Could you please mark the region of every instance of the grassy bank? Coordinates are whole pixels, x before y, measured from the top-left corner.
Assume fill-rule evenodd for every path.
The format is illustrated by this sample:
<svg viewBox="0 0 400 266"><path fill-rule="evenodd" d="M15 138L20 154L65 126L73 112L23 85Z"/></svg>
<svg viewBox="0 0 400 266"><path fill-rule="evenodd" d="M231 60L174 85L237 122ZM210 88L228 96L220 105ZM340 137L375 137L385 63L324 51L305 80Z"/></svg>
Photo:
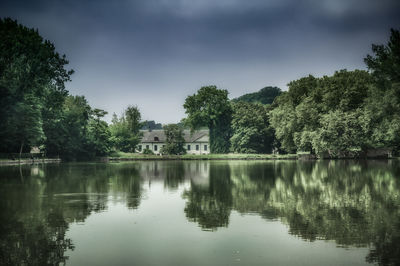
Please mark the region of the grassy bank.
<svg viewBox="0 0 400 266"><path fill-rule="evenodd" d="M36 159L38 158L33 159L23 158L19 160L19 159L12 160L8 159L0 159L0 165L11 165L26 164L45 163L56 163L61 162L61 159L57 158L44 158Z"/></svg>
<svg viewBox="0 0 400 266"><path fill-rule="evenodd" d="M111 161L118 160L180 160L266 160L289 159L297 159L297 154L278 155L280 154L218 154L196 155L187 154L185 155L162 155L164 156L156 155L149 155L134 153L115 152L110 156L106 158Z"/></svg>

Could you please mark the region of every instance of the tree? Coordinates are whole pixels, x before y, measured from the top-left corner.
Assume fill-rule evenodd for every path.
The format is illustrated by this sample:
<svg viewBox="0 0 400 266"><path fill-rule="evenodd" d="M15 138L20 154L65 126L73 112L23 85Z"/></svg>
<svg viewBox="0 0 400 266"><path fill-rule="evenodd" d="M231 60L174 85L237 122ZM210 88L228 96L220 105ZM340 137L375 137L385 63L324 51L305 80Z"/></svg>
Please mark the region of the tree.
<svg viewBox="0 0 400 266"><path fill-rule="evenodd" d="M139 131L141 127L141 122L140 124L141 116L140 112L137 106L128 106L126 110L125 111L125 116L129 131L134 135L139 135Z"/></svg>
<svg viewBox="0 0 400 266"><path fill-rule="evenodd" d="M231 140L232 151L240 153L270 153L272 150L274 139L274 133L272 128L269 124L269 119L268 112L270 108L261 104L256 104L244 102L233 103L232 129L233 133Z"/></svg>
<svg viewBox="0 0 400 266"><path fill-rule="evenodd" d="M392 29L390 39L387 45L372 45L372 50L375 55L369 55L364 59L374 79L374 86L371 86L368 92L370 96L367 98L362 118L363 120L363 128L368 136L370 146L377 147L387 147L394 148L396 152L400 151L400 31Z"/></svg>
<svg viewBox="0 0 400 266"><path fill-rule="evenodd" d="M278 87L274 87L268 86L263 88L257 92L245 94L239 97L232 100L234 102L244 102L255 103L268 104L272 104L275 98L279 96L282 92Z"/></svg>
<svg viewBox="0 0 400 266"><path fill-rule="evenodd" d="M61 124L65 116L63 107L66 99L68 95L67 91L52 90L48 89L46 92L45 98L42 105L42 111L43 129L45 137L46 137L43 143L44 151L48 154L62 154L63 146L62 139L59 137L64 134L62 131L63 126Z"/></svg>
<svg viewBox="0 0 400 266"><path fill-rule="evenodd" d="M68 160L82 159L86 159L91 157L90 151L88 149L88 125L91 112L91 108L84 96L68 96L65 101L63 108L63 117L60 126L60 142L62 148L58 151L60 156Z"/></svg>
<svg viewBox="0 0 400 266"><path fill-rule="evenodd" d="M269 112L271 126L274 128L275 133L275 137L279 140L281 149L289 153L292 153L296 151L296 146L294 142L294 133L298 131L298 125L294 106L289 102L289 97L288 92L284 92L281 96L277 98L277 106Z"/></svg>
<svg viewBox="0 0 400 266"><path fill-rule="evenodd" d="M361 119L362 126L368 141L367 145L376 148L392 148L398 151L400 150L400 100L397 93L400 89L400 84L394 84L390 89L383 91L376 87L370 88L370 95L366 100Z"/></svg>
<svg viewBox="0 0 400 266"><path fill-rule="evenodd" d="M382 89L396 83L400 83L400 34L399 30L391 29L391 35L389 41L386 45L380 45L372 44L372 50L375 55L368 55L364 60L379 86Z"/></svg>
<svg viewBox="0 0 400 266"><path fill-rule="evenodd" d="M46 140L45 136L47 132L47 124L49 120L43 121L43 110L48 107L50 102L46 100L47 96L53 94L60 94L61 98L66 96L66 91L64 85L65 82L70 80L70 76L74 71L63 68L69 63L64 56L60 56L55 50L55 47L50 41L44 40L39 34L37 30L29 29L8 18L0 19L0 134L0 151L5 152L14 152L18 149L22 151L21 147L29 147L33 145L37 145ZM52 107L57 107L56 102ZM58 108L63 105L58 104Z"/></svg>
<svg viewBox="0 0 400 266"><path fill-rule="evenodd" d="M101 120L107 113L106 111L97 108L93 110L92 109L91 118L89 121L88 128L88 134L89 142L88 146L95 156L102 156L106 155L110 152L111 146L110 137L111 139L111 133L108 127L108 125L105 121Z"/></svg>
<svg viewBox="0 0 400 266"><path fill-rule="evenodd" d="M168 124L163 127L164 132L166 137L166 144L162 147L161 152L163 154L184 154L187 152L184 148L184 144L185 142L182 128L180 127L176 124Z"/></svg>
<svg viewBox="0 0 400 266"><path fill-rule="evenodd" d="M185 111L187 115L186 124L191 127L192 130L205 126L209 128L210 132L210 151L213 153L225 153L229 152L230 144L231 130L230 125L232 117L232 108L228 99L228 91L219 89L215 86L207 86L199 89L197 93L186 98L184 105Z"/></svg>
<svg viewBox="0 0 400 266"><path fill-rule="evenodd" d="M275 130L277 139L279 140L283 149L288 152L304 151L312 153L320 153L328 151L332 154L338 154L342 151L366 148L366 137L363 131L363 123L360 117L362 113L360 110L368 97L368 92L371 86L372 79L368 72L359 70L351 71L341 70L336 72L333 76L325 76L321 78L317 78L310 76L289 83L289 90L277 98L275 102L275 107L270 113L272 126ZM355 128L359 131L354 132Z"/></svg>
<svg viewBox="0 0 400 266"><path fill-rule="evenodd" d="M9 125L11 129L15 130L14 140L16 140L20 145L19 154L21 159L21 154L25 145L30 146L38 143L44 139L44 134L42 128L42 123L40 109L40 104L38 104L36 99L30 95L24 95L23 101L17 103L14 107L13 114L12 112L13 118L11 121L12 125Z"/></svg>
<svg viewBox="0 0 400 266"><path fill-rule="evenodd" d="M134 152L137 146L140 141L141 136L140 132L141 124L140 122L141 116L139 109L135 106L128 106L123 115L119 118L114 113L110 129L112 137L112 141L114 144L115 148L124 152Z"/></svg>
<svg viewBox="0 0 400 266"><path fill-rule="evenodd" d="M155 123L155 121L154 120L148 121L150 120L146 120L142 122L142 126L143 125L141 129L144 130L161 130L163 128L161 123Z"/></svg>
<svg viewBox="0 0 400 266"><path fill-rule="evenodd" d="M313 136L310 140L314 149L318 152L328 152L331 157L355 157L363 148L365 141L363 132L359 118L361 114L361 108L356 111L350 112L344 112L340 110L331 111L327 114L321 116L320 122L321 126L319 130L313 132Z"/></svg>

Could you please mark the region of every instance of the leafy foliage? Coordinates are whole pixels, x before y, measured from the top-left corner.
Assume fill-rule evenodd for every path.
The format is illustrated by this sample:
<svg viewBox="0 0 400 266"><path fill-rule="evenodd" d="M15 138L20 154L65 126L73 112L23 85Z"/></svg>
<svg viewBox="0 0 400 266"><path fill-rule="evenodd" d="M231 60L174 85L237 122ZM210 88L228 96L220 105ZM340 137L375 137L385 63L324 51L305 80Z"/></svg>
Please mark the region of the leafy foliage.
<svg viewBox="0 0 400 266"><path fill-rule="evenodd" d="M311 76L289 83L289 91L281 95L276 101L277 107L271 111L271 123L276 132L276 136L280 141L284 149L289 152L298 151L307 151L320 153L327 152L332 156L345 156L354 151L363 151L376 148L390 148L400 151L400 34L398 30L391 30L391 36L387 45L372 45L373 55L369 55L364 59L371 73L359 70L351 71L342 70L337 72L331 77L315 78Z"/></svg>
<svg viewBox="0 0 400 266"><path fill-rule="evenodd" d="M231 138L232 151L240 153L270 153L272 150L274 139L274 132L272 128L269 124L269 119L268 112L270 107L265 105L242 102L233 103L233 112L232 125L233 135Z"/></svg>
<svg viewBox="0 0 400 266"><path fill-rule="evenodd" d="M244 102L255 103L268 104L272 104L275 98L279 96L282 92L278 87L274 87L268 86L263 88L257 92L245 94L239 97L232 100L232 102Z"/></svg>
<svg viewBox="0 0 400 266"><path fill-rule="evenodd" d="M49 124L54 122L53 117L44 116L47 121L43 121L44 111L50 108L58 109L62 106L56 104L62 102L66 94L64 82L69 81L73 71L64 68L68 63L65 56L61 56L56 52L53 44L40 36L37 30L29 29L8 18L0 19L0 135L0 152L14 152L18 149L22 150L24 146L28 149L32 146L41 144L46 139L45 135ZM55 95L59 100L52 104L47 99Z"/></svg>
<svg viewBox="0 0 400 266"><path fill-rule="evenodd" d="M386 45L372 45L373 54L364 58L370 72L358 70L351 71L339 70L332 76L317 78L310 75L290 82L288 92L282 92L278 87L266 87L255 93L246 94L229 102L228 91L219 89L215 86L206 86L199 89L196 94L187 97L184 106L187 116L181 122L193 129L207 127L210 131L210 152L215 153L227 153L231 151L242 153L265 153L277 148L290 153L302 151L321 154L326 153L336 157L373 148L391 148L400 153L400 31L392 29L390 39ZM152 121L140 122L141 115L137 107L130 105L119 119L114 113L110 127L102 119L108 112L98 109L92 109L83 96L69 96L64 84L69 81L74 70L66 70L67 61L65 55L60 56L51 42L43 39L36 30L28 28L6 17L0 21L0 151L5 153L29 151L31 147L37 146L49 155L58 155L67 159L84 159L107 155L114 148L124 152L134 152L141 138L140 128L156 129L162 126ZM169 154L179 154L184 152L181 125L166 125L168 143L162 151Z"/></svg>
<svg viewBox="0 0 400 266"><path fill-rule="evenodd" d="M90 106L84 96L68 96L65 101L63 108L63 115L59 125L59 133L58 137L59 145L59 150L52 152L56 152L62 157L69 160L82 159L90 157L89 153L87 149L88 143L88 126L91 110Z"/></svg>
<svg viewBox="0 0 400 266"><path fill-rule="evenodd" d="M99 109L93 109L91 115L88 126L89 146L94 154L97 156L104 156L108 154L111 150L111 133L109 129L108 124L104 121L100 119L108 113L106 111Z"/></svg>
<svg viewBox="0 0 400 266"><path fill-rule="evenodd" d="M366 137L362 127L362 121L361 116L364 103L368 96L368 91L372 84L372 80L370 74L365 71L356 70L352 71L340 70L330 77L326 76L319 78L309 76L289 83L289 91L281 95L276 101L277 107L270 112L271 118L271 124L274 128L276 132L276 136L280 141L282 146L287 152L302 151L308 151L312 153L317 153L328 152L333 155L345 150L363 149L366 145L365 141Z"/></svg>
<svg viewBox="0 0 400 266"><path fill-rule="evenodd" d="M391 84L400 83L400 34L399 30L391 29L391 34L389 42L385 45L378 45L372 44L372 50L375 55L368 55L364 60L368 67L371 71L379 87L391 86Z"/></svg>
<svg viewBox="0 0 400 266"><path fill-rule="evenodd" d="M215 86L207 86L199 89L197 93L186 98L184 105L185 110L188 115L185 121L187 125L194 129L204 126L208 127L210 131L210 151L213 153L226 153L229 151L230 145L231 130L230 125L232 117L232 109L228 97L228 91L219 89Z"/></svg>
<svg viewBox="0 0 400 266"><path fill-rule="evenodd" d="M58 155L66 159L86 159L107 154L110 149L110 134L107 123L100 119L107 113L103 110L97 109L92 110L83 96L69 96L64 83L69 81L73 71L64 69L68 62L64 55L60 56L51 42L43 39L39 34L37 30L29 29L10 19L0 19L0 139L0 152L29 151L32 146L38 146L49 155Z"/></svg>
<svg viewBox="0 0 400 266"><path fill-rule="evenodd" d="M155 153L151 150L147 148L143 150L143 154L152 155Z"/></svg>
<svg viewBox="0 0 400 266"><path fill-rule="evenodd" d="M112 137L112 141L117 149L126 152L134 152L137 146L140 141L141 133L140 135L141 122L140 124L141 115L139 109L135 106L128 106L123 115L119 118L114 113L110 128Z"/></svg>
<svg viewBox="0 0 400 266"><path fill-rule="evenodd" d="M155 123L155 121L153 120L146 120L142 122L142 125L141 130L161 130L163 128L161 123Z"/></svg>
<svg viewBox="0 0 400 266"><path fill-rule="evenodd" d="M374 56L368 55L365 59L366 64L371 71L374 78L374 86L370 88L369 93L370 97L366 100L363 117L363 127L367 134L370 146L383 147L393 147L398 153L400 150L400 31L392 29L390 39L387 45L373 45L372 49Z"/></svg>
<svg viewBox="0 0 400 266"><path fill-rule="evenodd" d="M162 147L161 152L163 154L169 154L167 155L176 154L174 155L181 154L185 154L186 150L184 149L184 145L185 141L183 135L183 129L176 124L167 124L169 125L165 125L163 129L166 137L166 144Z"/></svg>

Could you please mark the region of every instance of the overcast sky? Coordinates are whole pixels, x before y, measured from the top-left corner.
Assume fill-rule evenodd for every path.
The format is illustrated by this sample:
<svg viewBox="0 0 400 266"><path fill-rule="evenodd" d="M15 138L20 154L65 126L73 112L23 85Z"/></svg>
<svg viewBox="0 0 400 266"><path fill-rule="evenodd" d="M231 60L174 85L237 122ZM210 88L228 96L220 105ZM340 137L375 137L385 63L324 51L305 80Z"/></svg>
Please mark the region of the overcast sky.
<svg viewBox="0 0 400 266"><path fill-rule="evenodd" d="M29 27L38 28L41 35L55 44L57 51L67 56L75 73L67 86L71 94L85 95L92 107L105 109L109 112L108 121L113 112L120 114L127 105L137 105L141 111L142 118L164 123L177 122L185 116L182 105L187 96L195 93L203 85L215 85L229 91L231 98L269 86L277 86L286 91L288 81L310 74L317 76L331 75L338 69L365 69L363 59L370 51L372 43L382 44L387 42L391 28L400 28L400 1L395 0L174 0L23 0L0 0L0 17L10 17Z"/></svg>

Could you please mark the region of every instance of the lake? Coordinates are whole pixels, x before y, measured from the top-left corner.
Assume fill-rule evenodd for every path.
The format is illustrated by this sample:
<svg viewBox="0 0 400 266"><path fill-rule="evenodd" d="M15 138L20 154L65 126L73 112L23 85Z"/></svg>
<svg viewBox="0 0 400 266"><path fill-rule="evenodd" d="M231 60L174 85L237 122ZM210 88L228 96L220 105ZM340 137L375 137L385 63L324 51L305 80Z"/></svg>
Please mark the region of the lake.
<svg viewBox="0 0 400 266"><path fill-rule="evenodd" d="M166 265L400 265L400 161L339 161L143 161L119 163L70 163L0 167L0 265Z"/></svg>

